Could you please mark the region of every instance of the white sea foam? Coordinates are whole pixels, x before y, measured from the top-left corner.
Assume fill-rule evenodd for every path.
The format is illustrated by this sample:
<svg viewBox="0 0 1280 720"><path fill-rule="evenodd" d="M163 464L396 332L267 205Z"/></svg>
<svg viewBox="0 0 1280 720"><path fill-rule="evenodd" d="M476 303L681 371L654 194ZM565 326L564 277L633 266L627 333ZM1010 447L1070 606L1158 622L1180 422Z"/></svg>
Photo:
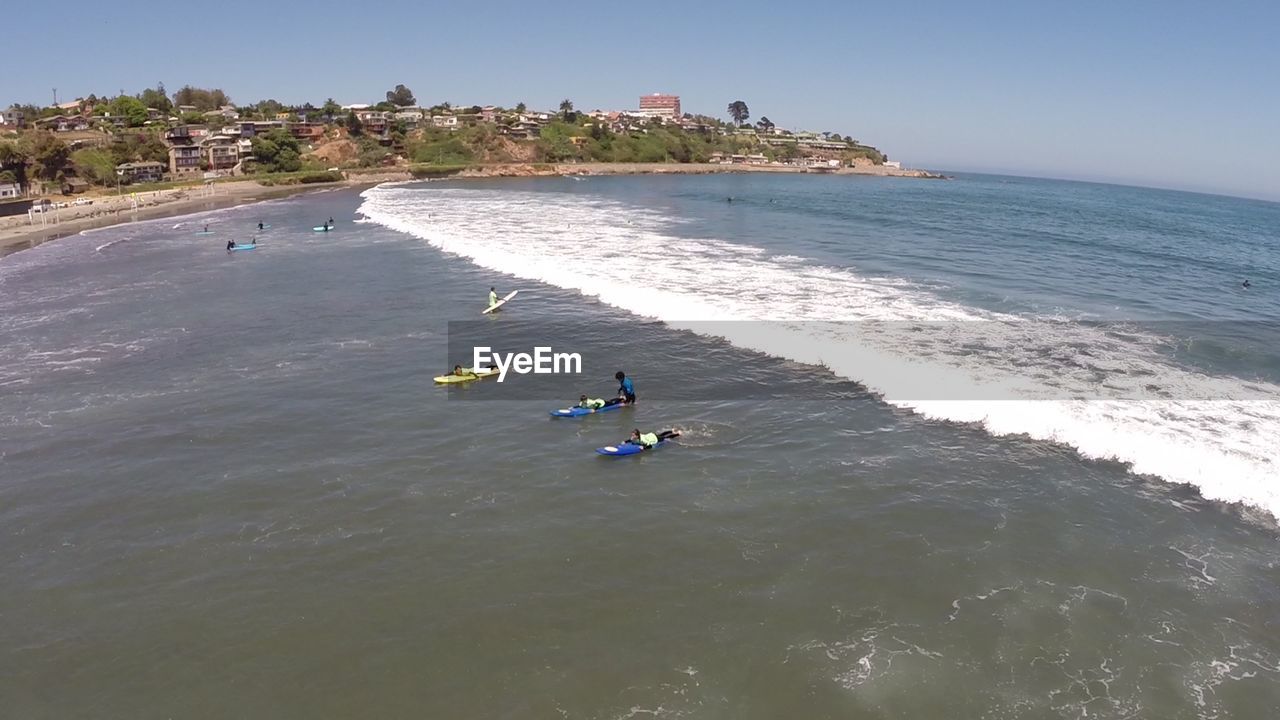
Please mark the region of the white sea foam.
<svg viewBox="0 0 1280 720"><path fill-rule="evenodd" d="M893 404L937 419L977 423L996 435L1021 434L1071 445L1086 457L1124 461L1136 472L1196 486L1207 499L1252 505L1280 518L1280 486L1274 482L1280 457L1280 386L1203 374L1168 362L1169 339L1133 328L1126 332L999 314L957 304L901 280L873 278L724 240L679 238L668 232L674 220L645 209L578 195L473 189L382 186L366 191L360 213L379 224L420 237L433 246L492 270L577 291L636 314L791 360L824 366L837 374L861 382Z"/></svg>

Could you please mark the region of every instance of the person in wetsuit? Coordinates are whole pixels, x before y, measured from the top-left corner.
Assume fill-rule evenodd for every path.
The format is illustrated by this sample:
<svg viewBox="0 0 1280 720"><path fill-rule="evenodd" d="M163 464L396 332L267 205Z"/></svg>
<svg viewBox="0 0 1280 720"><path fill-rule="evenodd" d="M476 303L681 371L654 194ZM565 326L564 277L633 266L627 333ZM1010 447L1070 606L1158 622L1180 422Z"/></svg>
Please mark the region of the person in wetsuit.
<svg viewBox="0 0 1280 720"><path fill-rule="evenodd" d="M636 396L633 381L626 376L624 372L620 370L615 375L615 379L620 382L618 391L619 397L628 404L636 402Z"/></svg>

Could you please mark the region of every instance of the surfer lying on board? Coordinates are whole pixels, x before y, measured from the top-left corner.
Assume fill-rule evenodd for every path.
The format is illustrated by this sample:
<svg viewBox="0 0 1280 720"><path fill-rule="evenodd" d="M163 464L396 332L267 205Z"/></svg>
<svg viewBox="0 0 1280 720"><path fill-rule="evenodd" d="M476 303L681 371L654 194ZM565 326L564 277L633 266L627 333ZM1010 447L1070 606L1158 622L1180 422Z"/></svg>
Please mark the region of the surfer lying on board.
<svg viewBox="0 0 1280 720"><path fill-rule="evenodd" d="M479 377L474 369L466 368L460 365L455 365L452 373L450 374L457 376L472 376ZM499 370L496 365L490 365L487 370L495 372Z"/></svg>
<svg viewBox="0 0 1280 720"><path fill-rule="evenodd" d="M638 429L634 429L629 440L627 442L631 444L644 446L647 450L663 440L679 437L680 433L674 430L667 430L656 433L643 433Z"/></svg>
<svg viewBox="0 0 1280 720"><path fill-rule="evenodd" d="M580 398L580 402L578 403L578 407L593 410L611 406L624 402L622 398L614 398L607 401L602 399L589 399L587 395L583 394Z"/></svg>

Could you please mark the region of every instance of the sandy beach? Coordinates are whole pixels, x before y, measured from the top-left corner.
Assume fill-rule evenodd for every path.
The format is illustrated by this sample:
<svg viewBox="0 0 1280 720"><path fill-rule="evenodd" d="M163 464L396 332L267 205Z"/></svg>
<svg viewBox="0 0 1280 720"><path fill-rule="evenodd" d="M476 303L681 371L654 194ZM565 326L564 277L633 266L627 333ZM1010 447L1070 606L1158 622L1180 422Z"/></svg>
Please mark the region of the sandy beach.
<svg viewBox="0 0 1280 720"><path fill-rule="evenodd" d="M162 190L138 195L136 210L130 195L87 196L94 201L91 205L65 207L47 212L46 223L41 223L38 214L33 224L25 215L0 218L0 256L31 248L56 239L77 234L85 230L119 224L187 214L272 199L341 184L301 185L268 187L251 180L217 184L209 187L199 186ZM67 198L57 197L54 201L61 202Z"/></svg>

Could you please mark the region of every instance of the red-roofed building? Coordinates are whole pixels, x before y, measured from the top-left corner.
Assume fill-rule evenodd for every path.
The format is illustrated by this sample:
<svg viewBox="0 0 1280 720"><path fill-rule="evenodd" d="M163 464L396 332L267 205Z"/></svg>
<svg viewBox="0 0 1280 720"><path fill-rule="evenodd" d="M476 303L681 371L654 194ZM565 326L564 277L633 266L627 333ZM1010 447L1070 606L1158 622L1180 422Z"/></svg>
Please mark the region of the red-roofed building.
<svg viewBox="0 0 1280 720"><path fill-rule="evenodd" d="M639 102L639 111L641 115L678 118L682 116L679 96L654 93L655 94L641 96Z"/></svg>

